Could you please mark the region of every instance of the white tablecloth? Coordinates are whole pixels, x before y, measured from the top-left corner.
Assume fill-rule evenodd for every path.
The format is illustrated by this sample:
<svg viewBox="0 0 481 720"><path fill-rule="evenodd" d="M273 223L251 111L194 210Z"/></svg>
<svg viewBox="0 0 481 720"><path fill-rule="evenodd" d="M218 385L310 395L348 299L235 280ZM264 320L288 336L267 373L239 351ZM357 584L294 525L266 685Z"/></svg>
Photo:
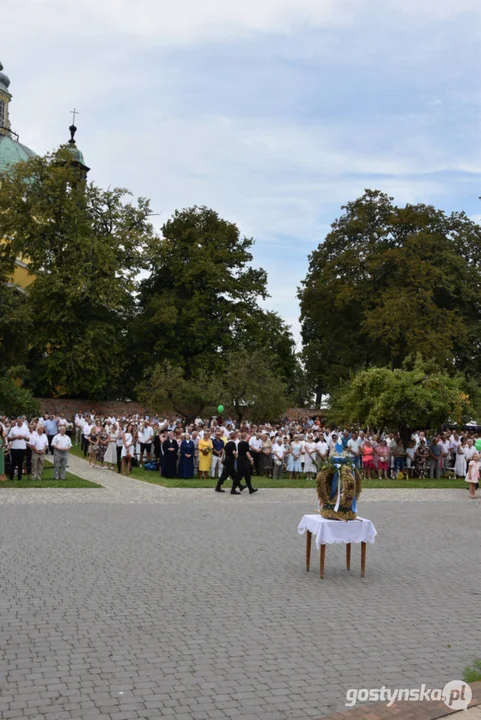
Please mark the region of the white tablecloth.
<svg viewBox="0 0 481 720"><path fill-rule="evenodd" d="M299 534L303 534L309 530L315 536L317 550L323 544L346 543L355 543L366 542L372 544L374 543L377 532L374 526L370 520L358 516L356 520L347 521L343 521L327 519L318 514L304 515L298 527Z"/></svg>

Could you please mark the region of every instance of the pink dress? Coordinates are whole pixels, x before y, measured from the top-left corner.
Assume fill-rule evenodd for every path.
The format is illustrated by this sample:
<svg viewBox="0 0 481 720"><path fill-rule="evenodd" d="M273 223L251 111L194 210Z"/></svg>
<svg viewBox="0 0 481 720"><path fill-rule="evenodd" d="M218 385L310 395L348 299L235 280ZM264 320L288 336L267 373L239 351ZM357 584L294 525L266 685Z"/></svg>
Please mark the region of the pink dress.
<svg viewBox="0 0 481 720"><path fill-rule="evenodd" d="M480 476L480 462L472 460L469 464L467 473L465 479L466 482L471 483L478 483Z"/></svg>

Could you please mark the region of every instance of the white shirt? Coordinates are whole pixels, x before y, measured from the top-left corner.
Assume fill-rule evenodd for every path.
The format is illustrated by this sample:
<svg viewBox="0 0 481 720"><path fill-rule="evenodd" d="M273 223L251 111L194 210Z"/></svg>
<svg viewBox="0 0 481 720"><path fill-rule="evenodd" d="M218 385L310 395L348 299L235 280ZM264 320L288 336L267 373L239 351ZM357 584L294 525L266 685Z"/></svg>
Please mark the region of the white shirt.
<svg viewBox="0 0 481 720"><path fill-rule="evenodd" d="M250 448L254 450L261 450L262 446L262 439L261 439L254 436L250 438L249 443Z"/></svg>
<svg viewBox="0 0 481 720"><path fill-rule="evenodd" d="M30 436L28 431L23 424L20 428L16 425L12 426L8 434L8 439L11 443L11 449L15 449L25 450L27 446L27 442Z"/></svg>
<svg viewBox="0 0 481 720"><path fill-rule="evenodd" d="M92 428L96 426L94 424L90 424L87 420L84 423L84 424L82 429L84 437L88 437L90 434Z"/></svg>
<svg viewBox="0 0 481 720"><path fill-rule="evenodd" d="M449 454L449 442L447 441L440 441L438 444L440 445L442 449L442 453Z"/></svg>
<svg viewBox="0 0 481 720"><path fill-rule="evenodd" d="M150 426L145 426L142 431L141 430L138 434L138 441L144 444L147 444L151 442L154 433L152 427Z"/></svg>
<svg viewBox="0 0 481 720"><path fill-rule="evenodd" d="M348 449L351 451L352 455L358 455L361 444L361 442L358 438L357 440L350 439L347 444Z"/></svg>
<svg viewBox="0 0 481 720"><path fill-rule="evenodd" d="M59 433L55 435L52 441L52 445L55 449L59 450L64 451L71 449L72 445L70 438L66 435L67 434L63 435Z"/></svg>
<svg viewBox="0 0 481 720"><path fill-rule="evenodd" d="M327 442L323 441L319 441L316 445L316 450L320 457L321 456L327 456L327 455L329 448Z"/></svg>
<svg viewBox="0 0 481 720"><path fill-rule="evenodd" d="M30 446L38 451L43 452L48 446L48 436L44 433L39 433L35 430L30 436Z"/></svg>
<svg viewBox="0 0 481 720"><path fill-rule="evenodd" d="M464 449L464 453L466 461L468 461L472 459L474 455L474 454L478 452L474 446L475 445L471 446L466 446Z"/></svg>
<svg viewBox="0 0 481 720"><path fill-rule="evenodd" d="M283 445L280 445L276 443L273 446L272 450L273 454L276 459L281 460L284 458L285 453L285 449Z"/></svg>

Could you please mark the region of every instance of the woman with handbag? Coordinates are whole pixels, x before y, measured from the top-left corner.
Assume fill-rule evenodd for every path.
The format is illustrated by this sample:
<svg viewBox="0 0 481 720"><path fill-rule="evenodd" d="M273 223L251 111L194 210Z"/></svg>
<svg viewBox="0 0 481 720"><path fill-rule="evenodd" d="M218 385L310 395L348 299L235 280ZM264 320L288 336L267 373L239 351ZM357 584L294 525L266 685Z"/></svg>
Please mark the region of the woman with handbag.
<svg viewBox="0 0 481 720"><path fill-rule="evenodd" d="M207 479L208 473L210 469L211 464L211 460L213 449L213 445L212 441L210 437L200 439L198 444L199 456L199 478L203 479Z"/></svg>
<svg viewBox="0 0 481 720"><path fill-rule="evenodd" d="M281 437L278 437L273 447L272 452L274 460L273 479L282 479L283 468L285 451L283 442Z"/></svg>

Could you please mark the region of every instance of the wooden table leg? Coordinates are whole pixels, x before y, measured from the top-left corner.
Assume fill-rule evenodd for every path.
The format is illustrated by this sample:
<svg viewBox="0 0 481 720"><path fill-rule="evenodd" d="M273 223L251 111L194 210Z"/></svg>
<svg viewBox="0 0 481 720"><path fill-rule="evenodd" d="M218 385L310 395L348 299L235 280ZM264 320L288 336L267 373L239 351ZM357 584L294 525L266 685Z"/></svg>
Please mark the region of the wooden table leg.
<svg viewBox="0 0 481 720"><path fill-rule="evenodd" d="M351 543L346 543L346 568L349 572L350 569L351 555Z"/></svg>
<svg viewBox="0 0 481 720"><path fill-rule="evenodd" d="M308 572L310 568L311 546L311 542L312 534L309 530L306 533L306 571Z"/></svg>
<svg viewBox="0 0 481 720"><path fill-rule="evenodd" d="M321 544L320 549L320 578L323 579L324 577L325 555L326 546L325 544Z"/></svg>
<svg viewBox="0 0 481 720"><path fill-rule="evenodd" d="M365 577L366 554L367 542L362 542L361 545L361 577Z"/></svg>

